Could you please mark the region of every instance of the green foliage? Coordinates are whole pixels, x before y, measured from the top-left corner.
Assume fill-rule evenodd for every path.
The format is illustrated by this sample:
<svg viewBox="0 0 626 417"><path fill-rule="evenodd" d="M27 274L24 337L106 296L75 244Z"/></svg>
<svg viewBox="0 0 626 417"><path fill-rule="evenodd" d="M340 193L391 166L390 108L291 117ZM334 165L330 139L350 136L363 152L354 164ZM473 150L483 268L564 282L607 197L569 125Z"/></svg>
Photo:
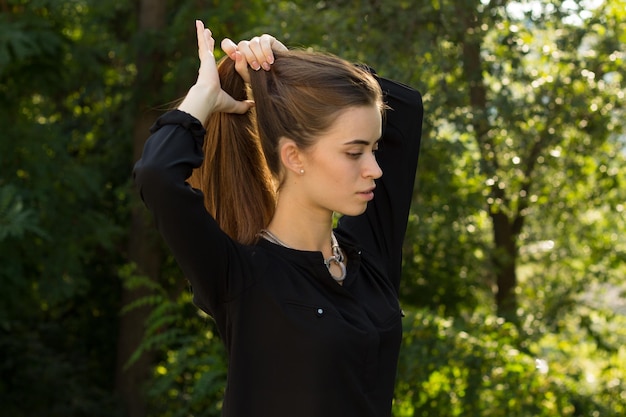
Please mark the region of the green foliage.
<svg viewBox="0 0 626 417"><path fill-rule="evenodd" d="M154 366L154 373L146 388L147 402L150 415L156 415L164 417L182 417L192 415L200 417L219 417L221 409L221 403L225 387L227 367L225 352L221 341L215 332L215 327L208 317L198 312L191 304L191 293L183 292L178 299L171 299L166 289L148 278L136 274L133 266L126 266L119 272L125 284L132 289L143 288L148 290L146 294L123 308L122 314L147 306L152 306L151 312L145 324L145 333L141 344L129 361L129 365L147 352L156 352L158 359Z"/></svg>
<svg viewBox="0 0 626 417"><path fill-rule="evenodd" d="M437 364L416 376L400 373L398 415L423 415L437 394L431 415L496 415L498 409L511 411L511 415L619 415L624 405L616 405L617 391L623 397L623 387L614 387L612 398L602 393L609 390L605 372L600 372L595 389L583 390L584 376L555 372L546 386L532 370L526 371L532 392L546 391L547 400L534 405L515 399L514 391L500 389L485 395L500 399L490 412L487 402L471 404L474 398L449 399L467 390L466 380L476 359L456 345L462 331L473 336L472 343L484 357L487 344L527 353L496 358L507 379L518 380L508 369L534 360L526 349L558 344L548 341L564 337L569 348L551 362L570 364L585 360L601 368L619 360L624 353L604 353L601 342L623 313L601 315L607 319L590 321L604 332L587 331L588 315L598 315L580 308L583 298L599 285L619 290L625 272L624 173L624 107L625 5L622 0L601 2L596 10L585 9L583 2L522 2L436 1L404 2L330 1L320 2L276 2L275 12L281 24L273 28L293 45L312 44L355 60L365 60L382 74L415 86L423 92L426 111L423 142L414 205L407 234L402 299L405 305L427 307L445 317L475 317L476 311L493 308L494 276L497 270L491 260L500 256L493 246L492 212L505 213L511 225L517 221L524 225L516 239L520 325L517 337L489 330L473 332L478 323L454 319L446 334L426 330L414 343L417 348L441 341L437 349L426 354L409 347L402 352L404 360L417 365ZM464 73L469 46L479 47L479 64L469 75ZM578 339L569 324L593 340L598 348L576 351ZM486 110L474 108L470 100L478 85L485 86ZM439 392L426 383L431 375L443 383ZM433 395L420 397L422 388ZM414 393L403 398L403 388ZM314 21L301 18L314 13ZM511 409L506 401L519 404ZM604 300L604 308L615 308Z"/></svg>
<svg viewBox="0 0 626 417"><path fill-rule="evenodd" d="M124 189L128 180L129 164L121 157L129 148L113 137L112 115L104 97L111 91L101 77L105 70L100 58L106 55L106 43L94 38L86 40L79 33L93 21L85 2L4 1L0 18L0 124L3 130L0 145L0 260L0 343L3 415L95 416L120 414L110 387L113 378L118 292L113 266L122 257L118 251L126 213L117 205L124 201Z"/></svg>
<svg viewBox="0 0 626 417"><path fill-rule="evenodd" d="M611 354L602 352L598 345L583 335L568 332L558 337L548 334L531 344L513 326L494 316L477 313L469 317L443 318L425 309L406 316L404 342L401 355L394 413L397 417L430 416L538 416L586 416L590 415L621 416L626 409L626 385L623 378L626 373L623 344ZM622 344L626 335L623 328L617 332Z"/></svg>
<svg viewBox="0 0 626 417"><path fill-rule="evenodd" d="M401 292L403 302L413 306L429 307L446 315L455 315L466 309L472 309L479 305L490 305L493 301L485 292L489 267L486 257L488 250L488 219L483 210L483 181L476 168L477 155L467 137L457 139L444 135L436 142L425 141L422 151L412 212L409 218L405 251Z"/></svg>
<svg viewBox="0 0 626 417"><path fill-rule="evenodd" d="M198 71L193 19L203 18L218 38L229 36L236 40L267 31L293 46L313 46L370 64L381 74L415 86L424 94L426 116L416 195L406 240L402 303L418 310L406 318L394 414L398 416L617 416L626 414L624 309L622 281L626 271L626 160L624 128L626 5L623 0L607 0L586 11L583 2L389 1L168 1L167 31L138 34L137 3L88 0L7 0L0 7L0 281L0 401L5 416L122 416L114 394L115 348L119 317L145 307L153 311L145 323L145 338L132 361L149 352L157 357L145 391L150 416L219 416L226 371L225 354L212 322L194 308L171 258L164 261L160 282L149 281L127 263L129 213L135 204L130 197L131 140L138 109L160 107L185 93ZM494 316L493 211L525 220L517 239L519 322L516 328ZM479 46L480 64L472 74L465 74L468 40ZM147 294L119 310L121 283ZM485 86L486 111L478 111L469 98L477 85ZM155 80L144 76L154 64L163 69Z"/></svg>
<svg viewBox="0 0 626 417"><path fill-rule="evenodd" d="M274 29L293 44L313 44L356 60L365 60L380 72L415 86L423 92L426 109L422 153L418 175L417 193L408 234L403 295L407 303L443 309L452 313L473 307L492 298L497 269L492 260L502 257L494 246L490 213L505 213L510 226L523 223L522 231L515 239L518 248L532 247L547 241L557 242L562 255L556 257L563 275L575 277L577 291L593 278L582 272L568 271L567 260L586 256L584 246L566 248L576 243L572 236L579 236L587 242L607 242L602 236L612 236L613 245L605 244L580 263L587 266L612 260L609 268L595 268L614 276L623 273L623 257L610 248L624 246L617 230L624 230L622 203L626 197L618 179L624 147L623 135L624 104L624 1L606 1L595 10L586 10L583 3L522 3L466 1L462 2L440 1L435 2L297 1L276 3L275 12L281 22ZM587 228L577 219L599 210L606 221ZM480 48L475 72L465 74L469 47ZM485 88L486 109L475 108L470 100L479 85ZM605 178L601 181L588 181L599 170ZM311 22L297 16L317 15ZM528 261L524 248L520 265Z"/></svg>
<svg viewBox="0 0 626 417"><path fill-rule="evenodd" d="M77 325L76 320L65 320L64 323L49 321L41 324L33 323L3 323L3 327L0 331L0 354L3 359L0 363L0 402L3 408L2 415L8 417L38 416L63 417L67 416L86 417L100 417L120 415L121 411L107 387L106 380L108 376L104 370L110 364L106 354L100 346L90 346L98 338L95 332ZM82 334L85 340L72 341L78 334L67 335L74 332ZM106 326L106 320L95 321L91 324ZM85 348L94 350L86 353ZM78 346L84 342L87 346ZM102 379L99 384L93 382ZM100 374L94 375L96 369Z"/></svg>
<svg viewBox="0 0 626 417"><path fill-rule="evenodd" d="M447 416L465 415L496 416L539 415L540 407L534 403L537 391L541 386L541 375L536 372L534 360L514 347L519 336L513 326L496 317L472 317L466 322L462 319L444 319L425 311L409 316L406 325L397 398L397 415L418 416L436 415Z"/></svg>
<svg viewBox="0 0 626 417"><path fill-rule="evenodd" d="M36 223L36 215L35 211L24 207L23 201L20 197L15 187L8 185L0 188L0 242L10 238L20 238L29 232L42 236L43 232L38 227Z"/></svg>

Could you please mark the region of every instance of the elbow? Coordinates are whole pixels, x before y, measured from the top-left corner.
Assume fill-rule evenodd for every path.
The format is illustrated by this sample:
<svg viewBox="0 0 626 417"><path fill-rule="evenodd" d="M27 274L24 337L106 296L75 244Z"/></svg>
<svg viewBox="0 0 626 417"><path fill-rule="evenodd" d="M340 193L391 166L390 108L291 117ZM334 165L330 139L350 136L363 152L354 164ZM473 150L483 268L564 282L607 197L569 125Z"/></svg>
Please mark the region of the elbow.
<svg viewBox="0 0 626 417"><path fill-rule="evenodd" d="M137 187L141 188L144 184L152 182L156 178L158 178L159 169L156 169L156 167L144 163L144 161L140 159L135 165L132 172L133 181Z"/></svg>
<svg viewBox="0 0 626 417"><path fill-rule="evenodd" d="M160 195L167 186L168 180L165 170L157 166L143 163L141 159L134 167L132 175L135 186L142 200L147 207L151 207L151 202Z"/></svg>
<svg viewBox="0 0 626 417"><path fill-rule="evenodd" d="M421 125L424 111L423 102L422 96L420 92L416 90L410 90L410 97L407 98L407 103L410 109L411 113L413 113L417 122Z"/></svg>

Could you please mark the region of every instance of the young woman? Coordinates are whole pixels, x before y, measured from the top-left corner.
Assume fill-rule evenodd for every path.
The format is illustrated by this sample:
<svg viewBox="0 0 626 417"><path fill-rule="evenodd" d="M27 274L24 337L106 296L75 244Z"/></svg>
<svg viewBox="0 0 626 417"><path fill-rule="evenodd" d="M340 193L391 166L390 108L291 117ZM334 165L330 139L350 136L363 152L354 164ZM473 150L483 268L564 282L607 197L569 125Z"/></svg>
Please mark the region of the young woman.
<svg viewBox="0 0 626 417"><path fill-rule="evenodd" d="M214 39L201 22L197 22L200 67L198 79L178 108L159 117L133 173L144 202L154 216L158 228L192 286L195 304L214 318L229 355L228 383L223 406L223 416L320 417L381 417L390 415L401 334L401 311L398 300L402 248L418 157L423 111L420 94L409 87L376 77L368 70L327 54L288 50L268 34L236 45L228 39L221 44L228 56L217 66L213 57ZM333 213L343 214L333 230Z"/></svg>

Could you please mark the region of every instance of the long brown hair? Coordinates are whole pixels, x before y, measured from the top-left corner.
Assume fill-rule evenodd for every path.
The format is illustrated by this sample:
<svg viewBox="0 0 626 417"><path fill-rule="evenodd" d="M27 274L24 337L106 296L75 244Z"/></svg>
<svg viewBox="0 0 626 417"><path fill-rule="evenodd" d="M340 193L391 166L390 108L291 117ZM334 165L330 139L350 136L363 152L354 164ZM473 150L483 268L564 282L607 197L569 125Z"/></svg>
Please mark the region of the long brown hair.
<svg viewBox="0 0 626 417"><path fill-rule="evenodd" d="M276 190L283 177L278 146L282 137L292 139L303 150L311 146L319 135L327 131L342 111L350 107L376 105L382 112L384 108L380 86L369 72L333 55L309 51L293 50L275 53L275 61L270 71L250 71L250 89L236 72L232 60L225 58L219 62L218 67L222 88L237 100L254 99L255 107L245 115L221 113L212 114L207 121L207 133L204 146L205 158L203 165L193 172L190 183L204 192L206 207L224 231L237 241L248 244L256 241L258 232L270 222L275 210Z"/></svg>

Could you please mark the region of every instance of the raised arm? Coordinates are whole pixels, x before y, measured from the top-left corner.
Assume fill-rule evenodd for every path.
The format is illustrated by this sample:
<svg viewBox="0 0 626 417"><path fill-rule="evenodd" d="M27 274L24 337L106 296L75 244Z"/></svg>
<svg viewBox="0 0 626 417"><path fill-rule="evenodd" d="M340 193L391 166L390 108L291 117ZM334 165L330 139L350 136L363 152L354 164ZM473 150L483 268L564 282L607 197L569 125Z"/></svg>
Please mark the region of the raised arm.
<svg viewBox="0 0 626 417"><path fill-rule="evenodd" d="M396 82L379 78L380 83L386 102L390 108L387 112L383 125L383 135L377 155L377 160L383 172L382 177L378 180L374 198L363 215L355 217L342 217L339 222L339 232L343 231L366 250L379 255L387 261L386 269L397 291L399 287L402 258L402 246L406 230L413 190L421 139L423 112L421 94L412 88Z"/></svg>
<svg viewBox="0 0 626 417"><path fill-rule="evenodd" d="M151 129L151 135L145 145L141 159L136 163L133 174L142 199L153 215L157 227L194 290L194 300L199 307L212 314L217 301L229 291L228 274L246 264L232 257L242 256L241 247L225 234L206 210L202 193L194 189L186 182L193 170L203 163L203 143L206 133L203 124L213 112L246 113L251 106L251 102L236 100L222 90L215 60L213 55L214 41L209 30L198 20L196 25L200 63L198 78L178 108L160 117Z"/></svg>

